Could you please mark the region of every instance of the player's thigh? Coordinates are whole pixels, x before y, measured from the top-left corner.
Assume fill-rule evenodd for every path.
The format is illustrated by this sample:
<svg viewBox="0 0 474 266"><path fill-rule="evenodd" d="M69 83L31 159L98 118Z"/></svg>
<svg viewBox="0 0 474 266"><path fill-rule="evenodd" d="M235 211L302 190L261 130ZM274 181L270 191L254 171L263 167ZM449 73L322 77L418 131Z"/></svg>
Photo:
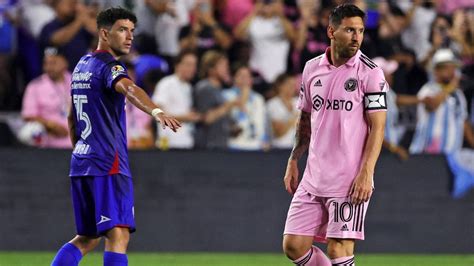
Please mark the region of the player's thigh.
<svg viewBox="0 0 474 266"><path fill-rule="evenodd" d="M317 241L325 240L325 232L328 218L328 214L323 200L320 198L310 194L301 186L299 186L293 198L289 208L285 226L284 235L308 236Z"/></svg>
<svg viewBox="0 0 474 266"><path fill-rule="evenodd" d="M328 213L328 222L326 234L327 238L342 239L351 239L364 240L364 232L365 216L370 202L365 202L358 204L353 204L348 196L342 198L327 198L325 203Z"/></svg>

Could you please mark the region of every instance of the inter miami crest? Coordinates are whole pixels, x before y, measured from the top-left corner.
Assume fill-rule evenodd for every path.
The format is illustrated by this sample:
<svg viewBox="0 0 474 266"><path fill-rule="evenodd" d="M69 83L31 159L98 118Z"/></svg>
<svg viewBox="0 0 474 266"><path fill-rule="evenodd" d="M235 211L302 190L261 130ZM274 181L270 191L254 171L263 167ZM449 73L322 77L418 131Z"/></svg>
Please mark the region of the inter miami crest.
<svg viewBox="0 0 474 266"><path fill-rule="evenodd" d="M352 78L349 79L345 82L344 87L346 91L351 92L357 89L358 87L358 83L356 79Z"/></svg>

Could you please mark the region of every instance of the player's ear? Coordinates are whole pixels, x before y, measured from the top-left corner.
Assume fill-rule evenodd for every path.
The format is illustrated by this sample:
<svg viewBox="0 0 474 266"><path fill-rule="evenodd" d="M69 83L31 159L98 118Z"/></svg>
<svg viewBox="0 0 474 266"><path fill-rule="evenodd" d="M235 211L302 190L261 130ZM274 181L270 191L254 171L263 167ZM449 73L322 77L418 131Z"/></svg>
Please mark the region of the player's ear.
<svg viewBox="0 0 474 266"><path fill-rule="evenodd" d="M104 28L100 28L99 31L99 35L100 39L104 40L105 42L108 38L108 30Z"/></svg>
<svg viewBox="0 0 474 266"><path fill-rule="evenodd" d="M334 39L334 33L335 29L334 26L330 25L327 28L327 35L329 38L330 39Z"/></svg>

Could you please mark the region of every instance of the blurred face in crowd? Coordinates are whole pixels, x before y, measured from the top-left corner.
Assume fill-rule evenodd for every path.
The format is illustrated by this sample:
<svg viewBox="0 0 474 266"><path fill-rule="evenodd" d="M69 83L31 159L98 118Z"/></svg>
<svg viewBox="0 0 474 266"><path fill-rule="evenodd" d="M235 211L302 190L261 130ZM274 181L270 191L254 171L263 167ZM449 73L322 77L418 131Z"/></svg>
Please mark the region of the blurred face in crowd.
<svg viewBox="0 0 474 266"><path fill-rule="evenodd" d="M76 0L57 0L55 3L55 10L59 19L61 20L65 20L66 21L74 19L74 18L76 14L76 6L79 2Z"/></svg>
<svg viewBox="0 0 474 266"><path fill-rule="evenodd" d="M229 68L229 64L228 59L224 57L225 58L221 58L216 64L214 68L215 73L217 78L221 81L225 83L229 82L230 80Z"/></svg>
<svg viewBox="0 0 474 266"><path fill-rule="evenodd" d="M234 76L234 83L236 87L241 88L247 87L251 87L253 83L253 80L251 72L249 68L247 67L240 67L236 72Z"/></svg>
<svg viewBox="0 0 474 266"><path fill-rule="evenodd" d="M452 63L444 63L437 65L434 70L436 81L442 84L447 84L451 82L454 78L456 74L457 66L456 64Z"/></svg>
<svg viewBox="0 0 474 266"><path fill-rule="evenodd" d="M258 3L260 7L259 14L262 16L267 18L276 15L278 9L279 1L280 0L260 0L256 3Z"/></svg>
<svg viewBox="0 0 474 266"><path fill-rule="evenodd" d="M361 17L355 16L357 17L347 17L342 19L340 25L330 25L328 28L328 36L334 44L335 53L341 58L350 58L356 54L362 43L364 34L364 23Z"/></svg>
<svg viewBox="0 0 474 266"><path fill-rule="evenodd" d="M127 19L121 19L116 21L110 29L103 28L100 30L101 40L105 42L111 49L115 57L117 57L128 54L131 48L134 35L135 26L133 22Z"/></svg>
<svg viewBox="0 0 474 266"><path fill-rule="evenodd" d="M290 76L283 81L277 89L278 91L278 95L283 98L292 98L296 96L297 95L297 91L296 86L297 88L297 82L295 77L291 76Z"/></svg>
<svg viewBox="0 0 474 266"><path fill-rule="evenodd" d="M45 55L43 62L43 72L48 75L49 78L55 81L62 79L64 76L64 74L67 69L68 65L66 60L63 56L59 55Z"/></svg>
<svg viewBox="0 0 474 266"><path fill-rule="evenodd" d="M194 77L196 73L197 67L197 57L193 54L186 54L182 59L176 66L176 72L179 77L183 80L187 81L191 81Z"/></svg>

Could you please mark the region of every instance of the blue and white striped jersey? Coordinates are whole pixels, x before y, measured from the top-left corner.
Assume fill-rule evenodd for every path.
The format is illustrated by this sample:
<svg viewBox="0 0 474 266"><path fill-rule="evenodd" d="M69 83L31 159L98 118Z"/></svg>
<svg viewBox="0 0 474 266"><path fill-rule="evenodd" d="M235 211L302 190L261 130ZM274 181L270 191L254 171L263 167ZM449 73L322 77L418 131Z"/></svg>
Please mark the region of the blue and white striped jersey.
<svg viewBox="0 0 474 266"><path fill-rule="evenodd" d="M451 153L461 149L463 143L464 129L464 123L467 118L467 105L465 97L462 91L457 89L433 112L428 112L423 104L418 104L417 115L417 124L414 137L409 150L411 154L424 153ZM429 82L421 88L417 96L422 99L428 96L434 96L442 91L440 84L433 82Z"/></svg>

